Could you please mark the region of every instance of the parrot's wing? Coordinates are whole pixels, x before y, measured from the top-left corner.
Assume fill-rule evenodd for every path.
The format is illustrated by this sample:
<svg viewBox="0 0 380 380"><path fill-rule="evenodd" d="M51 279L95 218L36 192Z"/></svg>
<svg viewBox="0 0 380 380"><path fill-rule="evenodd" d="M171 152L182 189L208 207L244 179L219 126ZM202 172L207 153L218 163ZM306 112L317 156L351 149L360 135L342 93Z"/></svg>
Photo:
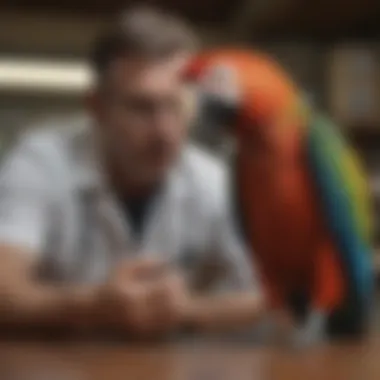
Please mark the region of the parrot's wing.
<svg viewBox="0 0 380 380"><path fill-rule="evenodd" d="M307 151L310 168L315 179L327 225L332 234L333 239L338 251L347 274L351 289L362 302L369 301L373 294L374 278L372 259L372 226L370 192L364 173L355 154L343 138L334 124L326 118L319 115L312 115L308 130Z"/></svg>

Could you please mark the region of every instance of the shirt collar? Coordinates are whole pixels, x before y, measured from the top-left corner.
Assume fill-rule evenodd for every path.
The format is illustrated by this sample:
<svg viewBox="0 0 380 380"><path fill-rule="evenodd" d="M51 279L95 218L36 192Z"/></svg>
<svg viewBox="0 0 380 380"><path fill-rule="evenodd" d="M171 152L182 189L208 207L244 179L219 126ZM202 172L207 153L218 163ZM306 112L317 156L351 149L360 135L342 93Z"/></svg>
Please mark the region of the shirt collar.
<svg viewBox="0 0 380 380"><path fill-rule="evenodd" d="M96 144L95 134L92 123L89 119L85 119L77 128L71 141L72 146L71 147L73 165L74 183L75 187L81 191L88 192L93 191L95 192L104 189L106 182L104 173L99 156Z"/></svg>

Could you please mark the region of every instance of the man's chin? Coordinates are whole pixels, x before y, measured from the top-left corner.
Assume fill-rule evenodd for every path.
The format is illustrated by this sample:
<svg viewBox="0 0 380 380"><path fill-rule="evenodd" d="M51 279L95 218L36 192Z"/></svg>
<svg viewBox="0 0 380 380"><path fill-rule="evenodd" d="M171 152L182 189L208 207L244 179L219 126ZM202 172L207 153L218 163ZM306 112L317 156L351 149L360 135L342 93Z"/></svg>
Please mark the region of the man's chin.
<svg viewBox="0 0 380 380"><path fill-rule="evenodd" d="M171 165L165 164L155 163L155 164L145 168L140 171L139 174L140 181L148 184L151 183L159 183L164 182L171 168Z"/></svg>
<svg viewBox="0 0 380 380"><path fill-rule="evenodd" d="M162 165L158 166L158 165L146 172L146 177L145 177L148 182L155 182L159 183L164 181L167 177L170 171L171 167L170 165Z"/></svg>
<svg viewBox="0 0 380 380"><path fill-rule="evenodd" d="M177 161L177 155L169 156L157 156L151 159L149 163L146 163L145 167L140 171L140 175L148 182L157 182L159 183L165 181L165 180L175 165Z"/></svg>

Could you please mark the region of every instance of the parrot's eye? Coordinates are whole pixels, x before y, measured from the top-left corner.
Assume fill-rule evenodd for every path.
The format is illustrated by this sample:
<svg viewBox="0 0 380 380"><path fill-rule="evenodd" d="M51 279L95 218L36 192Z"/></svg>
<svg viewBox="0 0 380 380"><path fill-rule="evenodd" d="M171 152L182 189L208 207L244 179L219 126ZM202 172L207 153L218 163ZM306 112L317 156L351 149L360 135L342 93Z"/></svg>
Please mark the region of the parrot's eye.
<svg viewBox="0 0 380 380"><path fill-rule="evenodd" d="M201 124L205 126L205 128L220 129L233 126L236 122L238 112L240 96L236 72L233 68L224 64L217 64L209 67L204 73L200 81L200 92L199 97L200 101L199 105L200 109L199 115Z"/></svg>
<svg viewBox="0 0 380 380"><path fill-rule="evenodd" d="M235 124L237 118L238 110L237 104L235 102L222 98L216 94L204 93L200 97L200 113L204 119L206 123L215 126L224 127L229 127Z"/></svg>
<svg viewBox="0 0 380 380"><path fill-rule="evenodd" d="M213 65L204 70L203 74L195 80L193 89L195 94L196 116L193 120L196 128L203 129L202 135L208 139L219 141L226 131L236 124L240 106L240 96L236 72L231 67L224 65Z"/></svg>
<svg viewBox="0 0 380 380"><path fill-rule="evenodd" d="M227 103L237 103L240 97L236 71L231 67L227 65L217 64L219 65L214 65L208 68L200 79L200 83L202 88L204 92L209 94L216 98L224 99Z"/></svg>

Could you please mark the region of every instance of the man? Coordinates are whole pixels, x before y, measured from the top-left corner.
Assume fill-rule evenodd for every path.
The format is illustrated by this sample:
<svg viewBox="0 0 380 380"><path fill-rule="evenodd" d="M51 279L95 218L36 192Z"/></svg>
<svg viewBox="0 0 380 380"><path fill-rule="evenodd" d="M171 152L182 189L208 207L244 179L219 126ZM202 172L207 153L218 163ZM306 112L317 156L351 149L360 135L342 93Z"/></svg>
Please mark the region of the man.
<svg viewBox="0 0 380 380"><path fill-rule="evenodd" d="M160 335L186 326L200 331L238 327L241 323L252 324L262 307L261 297L254 285L249 264L231 226L228 210L224 168L199 150L185 144L189 122L185 88L181 81L181 68L195 48L192 32L180 21L166 14L146 9L135 9L128 12L96 43L91 62L95 72L95 85L87 100L92 122L66 120L23 138L3 165L0 182L0 322L5 326L20 326L83 330L113 329L146 337ZM211 266L219 275L212 279L208 270Z"/></svg>

